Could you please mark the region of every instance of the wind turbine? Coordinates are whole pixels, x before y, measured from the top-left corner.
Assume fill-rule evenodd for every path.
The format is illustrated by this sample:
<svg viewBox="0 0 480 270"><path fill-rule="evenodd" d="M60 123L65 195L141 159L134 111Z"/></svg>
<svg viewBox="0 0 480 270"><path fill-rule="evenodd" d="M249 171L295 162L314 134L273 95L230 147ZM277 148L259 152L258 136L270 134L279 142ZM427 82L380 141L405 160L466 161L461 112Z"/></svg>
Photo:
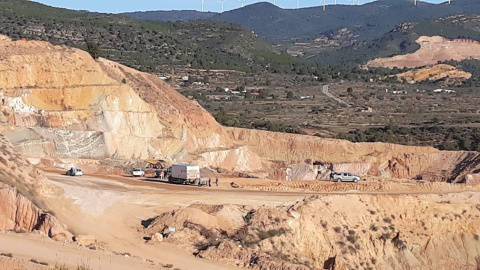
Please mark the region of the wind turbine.
<svg viewBox="0 0 480 270"><path fill-rule="evenodd" d="M276 5L276 0L273 0L273 4Z"/></svg>
<svg viewBox="0 0 480 270"><path fill-rule="evenodd" d="M221 10L223 14L224 11L224 4L225 0L218 0L219 3L221 3Z"/></svg>
<svg viewBox="0 0 480 270"><path fill-rule="evenodd" d="M300 0L296 0L296 9L299 9L299 3L300 5L299 1Z"/></svg>
<svg viewBox="0 0 480 270"><path fill-rule="evenodd" d="M205 0L201 0L201 11L204 12L204 10Z"/></svg>
<svg viewBox="0 0 480 270"><path fill-rule="evenodd" d="M238 0L241 2L241 6L244 7L245 5L245 1L247 0Z"/></svg>
<svg viewBox="0 0 480 270"><path fill-rule="evenodd" d="M320 0L321 3L323 7L323 11L327 10L326 9L326 0Z"/></svg>

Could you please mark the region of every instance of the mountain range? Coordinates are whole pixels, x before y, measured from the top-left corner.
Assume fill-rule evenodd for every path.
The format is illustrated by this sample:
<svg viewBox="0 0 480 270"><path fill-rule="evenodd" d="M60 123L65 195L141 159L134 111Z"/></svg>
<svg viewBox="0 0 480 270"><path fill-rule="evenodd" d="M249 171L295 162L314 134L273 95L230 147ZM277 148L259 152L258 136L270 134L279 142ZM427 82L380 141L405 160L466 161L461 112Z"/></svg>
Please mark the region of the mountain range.
<svg viewBox="0 0 480 270"><path fill-rule="evenodd" d="M97 55L143 71L155 73L170 72L172 67L187 67L207 69L228 69L249 72L260 72L264 71L290 73L308 72L312 65L301 59L296 59L278 50L251 31L240 26L225 22L218 21L204 20L197 22L168 22L136 20L122 15L107 14L56 8L30 1L22 0L0 0L0 33L15 39L43 40L56 45L65 45L82 49L95 48Z"/></svg>
<svg viewBox="0 0 480 270"><path fill-rule="evenodd" d="M221 13L204 13L192 11L158 11L125 13L124 15L139 19L169 21L203 19L208 18L214 20L228 22L241 25L255 32L264 38L275 43L288 42L293 40L308 41L324 35L330 35L339 29L346 28L352 32L356 40L371 40L379 37L393 29L396 25L406 22L414 22L451 15L480 13L480 2L474 0L452 1L451 4L446 3L434 4L418 1L416 7L411 0L380 0L358 6L348 5L328 5L325 12L322 7L313 7L297 9L282 9L270 3L265 2L253 4L237 9Z"/></svg>

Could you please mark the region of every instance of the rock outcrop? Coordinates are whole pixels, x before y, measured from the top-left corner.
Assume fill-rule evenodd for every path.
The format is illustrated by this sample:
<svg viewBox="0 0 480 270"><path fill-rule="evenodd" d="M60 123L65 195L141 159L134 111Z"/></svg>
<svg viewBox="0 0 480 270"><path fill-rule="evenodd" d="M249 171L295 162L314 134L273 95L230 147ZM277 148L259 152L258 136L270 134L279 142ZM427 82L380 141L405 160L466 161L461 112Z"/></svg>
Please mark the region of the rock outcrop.
<svg viewBox="0 0 480 270"><path fill-rule="evenodd" d="M480 246L480 218L478 206L478 194L463 194L410 196L354 195L314 196L292 205L281 207L262 207L251 210L242 216L241 207L229 208L228 216L232 217L243 218L242 226L235 230L226 230L212 220L218 220L218 211L208 212L212 208L221 209L220 205L203 209L197 206L166 213L155 219L146 229L146 235L161 232L165 241L179 244L201 257L234 265L255 269L279 269L284 270L319 269L475 269L479 266ZM168 226L177 226L174 232L163 231ZM176 216L176 213L190 213L180 215L174 219L165 217Z"/></svg>
<svg viewBox="0 0 480 270"><path fill-rule="evenodd" d="M0 136L0 231L30 232L35 231L39 231L52 238L58 240L72 240L72 234L51 214L42 209L48 209L48 203L47 201L49 197L62 195L61 191L49 184L43 173L33 168L23 157L16 153L13 147L3 135Z"/></svg>
<svg viewBox="0 0 480 270"><path fill-rule="evenodd" d="M414 147L380 143L351 143L346 141L278 133L221 127L211 115L198 104L185 98L156 76L140 72L104 59L93 60L86 51L35 41L12 41L0 39L0 91L5 97L5 103L0 110L0 132L9 138L19 152L36 162L47 162L51 165L81 164L90 172L115 166L120 167L142 159L164 159L174 162L191 162L207 167L239 172L258 172L276 179L285 179L286 170L290 165L295 179L307 179L312 180L321 175L326 175L326 170L340 168L364 175L430 179L442 181L457 181L478 167L478 153L442 152L430 147ZM325 165L323 171L314 168L313 163ZM430 176L439 171L446 173L440 178Z"/></svg>
<svg viewBox="0 0 480 270"><path fill-rule="evenodd" d="M73 236L54 216L40 209L24 196L18 193L16 189L2 183L0 183L0 231L11 231L29 233L34 231L38 231L53 239L61 241L71 241Z"/></svg>

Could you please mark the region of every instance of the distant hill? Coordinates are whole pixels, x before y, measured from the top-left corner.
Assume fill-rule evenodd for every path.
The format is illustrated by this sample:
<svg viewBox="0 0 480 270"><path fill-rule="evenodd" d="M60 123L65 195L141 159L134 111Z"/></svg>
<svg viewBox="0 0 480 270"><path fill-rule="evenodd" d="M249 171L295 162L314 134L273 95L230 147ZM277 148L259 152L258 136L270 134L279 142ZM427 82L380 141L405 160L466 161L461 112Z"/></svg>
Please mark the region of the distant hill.
<svg viewBox="0 0 480 270"><path fill-rule="evenodd" d="M202 12L191 10L182 10L180 11L174 10L170 11L152 11L138 12L124 13L123 15L131 17L135 19L146 20L170 21L172 22L181 21L185 21L203 19L209 19L218 13L210 12Z"/></svg>
<svg viewBox="0 0 480 270"><path fill-rule="evenodd" d="M352 32L355 39L360 41L369 40L380 37L397 25L406 22L414 22L458 14L465 14L480 13L480 1L473 0L452 1L450 5L446 3L438 4L432 4L419 1L416 7L411 0L380 0L358 6L346 5L329 5L325 12L319 7L315 7L296 9L283 9L266 2L258 3L212 16L211 19L238 24L254 31L261 36L273 42L284 42L294 40L312 40L323 35L328 35L342 28L346 28ZM166 18L165 11L143 14L142 19L156 20L160 17ZM178 12L172 10L172 15Z"/></svg>
<svg viewBox="0 0 480 270"><path fill-rule="evenodd" d="M468 39L480 41L480 15L474 14L468 15L456 15L422 21L414 23L404 23L399 25L389 32L376 39L366 42L360 42L353 45L328 50L316 56L313 60L320 63L332 65L351 65L364 64L369 60L377 58L394 56L413 52L421 48L415 41L421 36L441 36L452 39Z"/></svg>
<svg viewBox="0 0 480 270"><path fill-rule="evenodd" d="M177 23L135 20L125 16L55 8L25 0L0 0L0 33L15 39L23 38L46 41L56 44L62 44L87 50L87 42L94 48L98 45L100 56L110 59L140 70L150 72L161 72L169 69L173 66L178 66L208 69L229 69L250 72L259 72L306 73L313 72L312 65L302 60L296 59L284 53L280 53L268 43L243 27L224 22L206 20L191 22L181 22Z"/></svg>

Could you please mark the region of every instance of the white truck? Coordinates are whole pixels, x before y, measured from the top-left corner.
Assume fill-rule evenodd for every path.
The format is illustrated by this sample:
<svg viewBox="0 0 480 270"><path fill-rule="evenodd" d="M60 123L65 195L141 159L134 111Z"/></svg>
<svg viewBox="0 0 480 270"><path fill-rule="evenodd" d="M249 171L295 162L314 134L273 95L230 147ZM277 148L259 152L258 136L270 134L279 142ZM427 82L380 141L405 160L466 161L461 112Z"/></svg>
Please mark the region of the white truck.
<svg viewBox="0 0 480 270"><path fill-rule="evenodd" d="M197 184L200 180L200 167L195 165L183 164L176 164L171 166L168 170L168 180L170 183L185 184Z"/></svg>

